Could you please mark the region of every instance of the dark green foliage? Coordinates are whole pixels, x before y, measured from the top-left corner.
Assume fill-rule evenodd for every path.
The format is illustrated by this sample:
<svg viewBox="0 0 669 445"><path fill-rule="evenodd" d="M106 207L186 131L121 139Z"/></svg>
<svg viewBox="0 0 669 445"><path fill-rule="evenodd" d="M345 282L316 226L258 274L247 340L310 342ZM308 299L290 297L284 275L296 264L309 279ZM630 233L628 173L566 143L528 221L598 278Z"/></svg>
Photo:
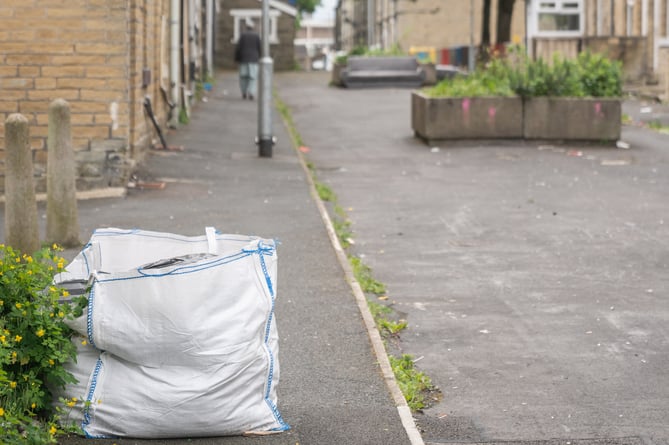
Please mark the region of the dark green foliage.
<svg viewBox="0 0 669 445"><path fill-rule="evenodd" d="M620 97L622 93L622 68L620 62L607 60L604 56L587 52L581 53L575 60L565 59L556 55L550 64L542 59L532 60L520 49L512 49L506 57L494 57L487 63L478 67L474 72L465 77L462 76L444 80L434 87L426 90L427 94L434 97L463 97L506 96L517 95L523 97L539 97L543 96L562 97Z"/></svg>
<svg viewBox="0 0 669 445"><path fill-rule="evenodd" d="M320 5L320 0L296 0L295 5L299 12L303 13L301 12L313 13L318 5Z"/></svg>
<svg viewBox="0 0 669 445"><path fill-rule="evenodd" d="M622 67L620 61L612 61L599 54L593 54L589 52L584 52L579 55L578 59L584 91L586 96L599 97L618 97L622 95Z"/></svg>

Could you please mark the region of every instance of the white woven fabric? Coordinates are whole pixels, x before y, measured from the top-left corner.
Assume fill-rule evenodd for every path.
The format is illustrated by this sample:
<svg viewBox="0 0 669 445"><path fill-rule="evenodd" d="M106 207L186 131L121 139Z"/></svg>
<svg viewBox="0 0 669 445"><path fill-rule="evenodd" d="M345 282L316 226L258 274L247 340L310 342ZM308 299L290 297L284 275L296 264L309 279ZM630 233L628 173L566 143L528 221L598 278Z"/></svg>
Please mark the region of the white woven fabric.
<svg viewBox="0 0 669 445"><path fill-rule="evenodd" d="M217 234L210 229L204 237L185 237L157 232L105 229L97 231L83 250L57 279L64 280L91 278L87 291L88 305L83 315L69 324L90 343L79 353L82 358L70 369L81 382L66 389L65 397L83 399L70 414L70 419L80 421L86 434L93 437L118 436L153 438L230 435L248 432L282 431L288 429L277 409L276 385L279 379L278 338L274 313L276 290L277 256L274 240ZM97 353L94 367L87 357Z"/></svg>

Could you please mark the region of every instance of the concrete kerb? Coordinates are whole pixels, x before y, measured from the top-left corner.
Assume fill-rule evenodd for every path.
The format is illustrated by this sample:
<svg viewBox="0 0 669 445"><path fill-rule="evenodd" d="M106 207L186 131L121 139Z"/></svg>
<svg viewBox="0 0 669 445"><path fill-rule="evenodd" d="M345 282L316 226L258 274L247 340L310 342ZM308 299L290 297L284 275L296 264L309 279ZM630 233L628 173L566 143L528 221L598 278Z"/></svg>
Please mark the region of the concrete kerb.
<svg viewBox="0 0 669 445"><path fill-rule="evenodd" d="M76 200L83 200L107 198L121 198L127 195L127 189L123 187L108 187L100 189L95 189L80 191L76 191ZM38 193L36 196L36 202L45 202L47 199L47 193ZM0 202L5 202L5 196L0 194Z"/></svg>
<svg viewBox="0 0 669 445"><path fill-rule="evenodd" d="M328 212L318 193L310 170L303 154L300 150L288 124L282 116L282 121L291 139L291 144L297 156L308 182L311 196L316 204L321 217L323 221L331 243L336 253L338 261L344 272L347 281L350 286L362 317L374 352L386 384L395 404L403 426L410 440L411 445L425 445L406 400L397 382L393 371L382 339L368 305L366 297L354 274L345 251L341 245Z"/></svg>

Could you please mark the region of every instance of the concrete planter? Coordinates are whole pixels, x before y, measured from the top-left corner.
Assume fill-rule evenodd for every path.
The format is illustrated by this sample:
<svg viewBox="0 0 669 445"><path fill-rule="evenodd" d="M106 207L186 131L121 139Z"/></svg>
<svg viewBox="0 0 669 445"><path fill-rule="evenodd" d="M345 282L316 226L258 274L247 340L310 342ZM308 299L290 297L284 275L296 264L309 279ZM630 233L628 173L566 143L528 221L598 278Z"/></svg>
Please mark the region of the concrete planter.
<svg viewBox="0 0 669 445"><path fill-rule="evenodd" d="M550 97L538 97L524 100L523 111L523 136L527 139L614 141L620 139L621 129L621 103L620 99L600 98L572 98Z"/></svg>
<svg viewBox="0 0 669 445"><path fill-rule="evenodd" d="M425 77L423 83L424 86L433 86L438 82L436 65L432 63L421 63L421 67L425 73Z"/></svg>
<svg viewBox="0 0 669 445"><path fill-rule="evenodd" d="M333 62L332 70L331 85L336 86L342 86L341 73L344 68L346 68L346 64L345 63L335 62L334 64Z"/></svg>
<svg viewBox="0 0 669 445"><path fill-rule="evenodd" d="M620 99L596 98L552 98L542 97L523 100L519 97L432 98L419 91L413 91L411 98L411 123L414 134L428 142L449 139L499 139L503 138L595 141L602 142L619 140L621 132L621 103Z"/></svg>
<svg viewBox="0 0 669 445"><path fill-rule="evenodd" d="M411 98L411 114L412 128L416 136L428 141L447 139L486 139L509 138L523 138L523 118L522 98L515 97L432 98L418 91L414 91Z"/></svg>

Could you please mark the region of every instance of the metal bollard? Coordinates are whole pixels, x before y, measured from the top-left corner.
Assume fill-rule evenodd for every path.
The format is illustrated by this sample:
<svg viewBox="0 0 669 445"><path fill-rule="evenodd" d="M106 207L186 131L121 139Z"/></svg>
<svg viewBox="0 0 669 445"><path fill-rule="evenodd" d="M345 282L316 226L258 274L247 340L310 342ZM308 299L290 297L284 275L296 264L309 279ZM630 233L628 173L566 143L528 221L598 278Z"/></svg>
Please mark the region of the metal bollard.
<svg viewBox="0 0 669 445"><path fill-rule="evenodd" d="M15 113L8 116L5 123L6 157L5 188L5 236L6 244L24 253L31 254L40 248L37 208L33 176L33 164L30 144L29 125L27 118L20 114Z"/></svg>
<svg viewBox="0 0 669 445"><path fill-rule="evenodd" d="M47 149L47 210L46 237L49 243L56 243L65 247L73 247L81 245L79 238L79 229L76 193L76 169L71 137L71 116L69 103L63 99L56 99L50 104L49 109Z"/></svg>

